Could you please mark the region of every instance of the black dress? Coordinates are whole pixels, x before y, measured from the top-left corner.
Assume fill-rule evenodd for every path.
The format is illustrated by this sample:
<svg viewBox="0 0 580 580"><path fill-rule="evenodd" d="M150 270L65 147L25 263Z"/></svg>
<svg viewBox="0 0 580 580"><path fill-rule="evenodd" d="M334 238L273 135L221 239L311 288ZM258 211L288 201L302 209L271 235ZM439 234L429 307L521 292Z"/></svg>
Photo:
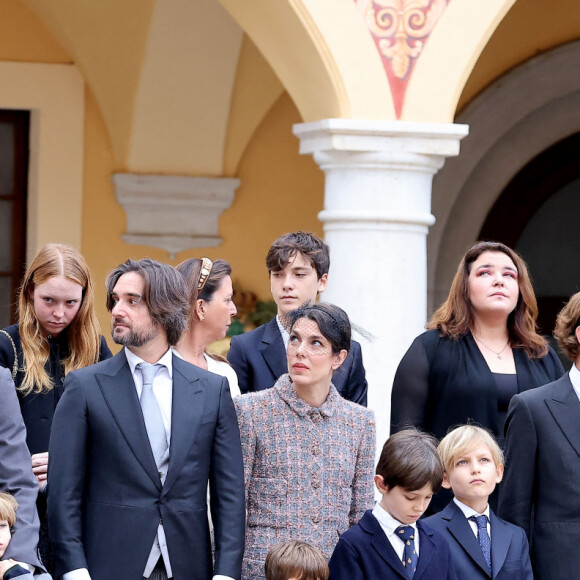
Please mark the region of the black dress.
<svg viewBox="0 0 580 580"><path fill-rule="evenodd" d="M458 340L441 337L439 330L433 329L422 334L416 338L399 364L393 384L391 403L391 434L411 425L432 434L439 439L445 436L450 428L471 421L491 430L501 444L503 437L505 415L496 378L489 368L470 331ZM562 364L550 346L548 354L541 358L530 359L523 348L513 348L517 380L516 392L522 392L552 382L565 374ZM450 498L449 494L440 499L438 494L431 503L433 512L441 511Z"/></svg>
<svg viewBox="0 0 580 580"><path fill-rule="evenodd" d="M51 377L54 387L50 392L40 394L36 393L25 395L17 390L20 407L27 432L27 444L30 454L40 453L48 451L50 434L55 409L63 393L63 385L65 377L63 361L68 357L69 353L67 333L65 329L57 338L49 338L50 350L49 358L45 367L47 374ZM14 346L6 335L0 333L0 366L8 368L12 373L14 365L14 348L16 348L18 360L18 369L14 381L17 388L21 385L24 379L23 356L18 323L4 329L12 339ZM49 573L54 574L54 565L50 543L48 538L46 518L46 493L40 493L37 502L41 527L40 531L39 548L42 560ZM103 336L100 339L99 361L110 358L112 354Z"/></svg>

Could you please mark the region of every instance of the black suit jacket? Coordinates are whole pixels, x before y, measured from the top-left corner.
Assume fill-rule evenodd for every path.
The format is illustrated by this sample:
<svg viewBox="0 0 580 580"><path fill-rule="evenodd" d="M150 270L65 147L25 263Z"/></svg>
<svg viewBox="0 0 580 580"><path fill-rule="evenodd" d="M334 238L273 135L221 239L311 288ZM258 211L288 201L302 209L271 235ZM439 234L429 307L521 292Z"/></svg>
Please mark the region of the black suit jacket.
<svg viewBox="0 0 580 580"><path fill-rule="evenodd" d="M499 514L503 518L524 528L531 543L532 564L536 580L568 580L579 577L580 564L580 403L567 374L558 380L543 387L515 396L511 401L506 424L506 472L500 492Z"/></svg>
<svg viewBox="0 0 580 580"><path fill-rule="evenodd" d="M4 556L4 560L10 558L36 566L41 567L37 552L39 524L36 507L36 500L38 492L38 484L33 474L30 457L26 444L26 430L21 416L14 385L10 372L6 369L0 368L0 490L14 495L19 505L17 513L17 519L12 531L12 538Z"/></svg>
<svg viewBox="0 0 580 580"><path fill-rule="evenodd" d="M461 509L453 501L448 504L444 510L424 520L426 524L443 535L448 543L453 561L459 578L471 580L485 580L491 578L499 580L534 580L530 561L528 541L522 529L499 518L490 509L491 548L492 570L491 575L478 541Z"/></svg>
<svg viewBox="0 0 580 580"><path fill-rule="evenodd" d="M230 349L227 356L228 360L236 372L241 392L245 393L258 391L273 387L280 376L288 372L286 350L276 319L274 317L271 321L247 333L232 338ZM350 351L343 364L335 372L332 379L332 383L341 395L346 399L365 406L367 402L367 386L360 345L357 341L352 341Z"/></svg>
<svg viewBox="0 0 580 580"><path fill-rule="evenodd" d="M215 534L215 573L239 578L244 546L245 517L244 476L238 425L226 378L203 370L173 356L173 392L169 467L164 486L160 482L133 379L125 354L121 352L111 359L69 374L65 381L65 390L55 414L50 446L48 517L57 565L57 575L79 568L88 568L92 580L140 580L161 519L163 523L174 580L206 580L213 575L207 513L207 486L210 481L211 508Z"/></svg>
<svg viewBox="0 0 580 580"><path fill-rule="evenodd" d="M405 568L377 520L369 509L358 523L342 535L329 562L330 574L329 580L408 580ZM450 552L444 539L421 521L416 523L419 531L419 558L414 580L455 580L457 576L451 558Z"/></svg>

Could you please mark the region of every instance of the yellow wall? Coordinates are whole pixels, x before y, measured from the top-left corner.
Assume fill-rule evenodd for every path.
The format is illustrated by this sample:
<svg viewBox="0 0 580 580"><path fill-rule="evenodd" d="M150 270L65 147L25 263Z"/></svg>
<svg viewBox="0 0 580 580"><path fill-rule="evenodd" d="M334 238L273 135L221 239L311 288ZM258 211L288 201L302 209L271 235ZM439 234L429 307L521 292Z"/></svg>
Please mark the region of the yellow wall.
<svg viewBox="0 0 580 580"><path fill-rule="evenodd" d="M185 258L207 256L213 259L222 258L230 262L234 270L234 280L263 299L270 298L268 279L264 259L270 244L276 237L288 231L303 229L323 235L321 225L316 216L322 208L324 180L323 175L311 157L298 155L298 141L291 133L292 124L302 121L288 94L284 93L274 105L256 131L240 161L237 176L242 180L232 206L222 214L219 230L224 242L217 248L202 248L180 253L172 263L176 264ZM107 272L129 257L138 258L146 256L169 263L167 253L150 247L127 245L120 239L125 230L125 216L115 198L110 176L116 169L106 129L93 97L87 93L86 107L85 192L83 211L83 252L90 265L96 285L96 298L99 317L104 333L108 336L109 317L104 306L105 299L104 280ZM275 216L270 221L266 216Z"/></svg>
<svg viewBox="0 0 580 580"><path fill-rule="evenodd" d="M19 0L1 0L0 5L0 61L56 63L70 63L71 59L65 50L57 43L44 26L28 8Z"/></svg>
<svg viewBox="0 0 580 580"><path fill-rule="evenodd" d="M457 109L457 113L482 90L500 76L524 61L550 49L570 41L580 38L580 16L578 0L518 0L499 25L482 53L467 82L460 98ZM575 70L570 74L576 74Z"/></svg>

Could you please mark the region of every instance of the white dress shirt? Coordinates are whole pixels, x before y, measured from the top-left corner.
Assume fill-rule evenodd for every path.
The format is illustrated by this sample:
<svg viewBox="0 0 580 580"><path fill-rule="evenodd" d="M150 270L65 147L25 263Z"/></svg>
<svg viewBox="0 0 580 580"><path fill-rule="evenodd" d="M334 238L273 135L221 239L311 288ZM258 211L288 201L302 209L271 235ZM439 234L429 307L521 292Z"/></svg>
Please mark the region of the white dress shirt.
<svg viewBox="0 0 580 580"><path fill-rule="evenodd" d="M580 370L577 368L575 362L571 368L569 372L569 377L572 384L574 390L579 400L580 400Z"/></svg>
<svg viewBox="0 0 580 580"><path fill-rule="evenodd" d="M372 512L372 514L377 520L390 543L394 549L401 562L403 561L404 549L405 545L399 536L395 531L400 525L411 526L415 531L414 537L415 549L418 557L419 555L419 535L416 523L408 524L402 523L394 518L377 502Z"/></svg>
<svg viewBox="0 0 580 580"><path fill-rule="evenodd" d="M481 513L476 511L455 498L453 500L458 507L460 508L467 520L476 538L478 537L478 532L477 523L469 518L473 516L479 516L484 515L488 518L487 521L487 529L489 537L491 538L490 511L489 504L487 505L485 510Z"/></svg>
<svg viewBox="0 0 580 580"><path fill-rule="evenodd" d="M161 412L166 432L168 444L170 445L171 433L171 412L173 387L172 372L172 360L173 350L169 349L156 363L162 365L155 378L153 386L153 391L157 399ZM136 368L139 363L145 362L126 347L125 352L139 399L141 394L143 382L141 370ZM172 572L163 527L160 523L154 546L163 560L169 578L172 578ZM91 580L88 570L84 568L71 571L63 575L63 580ZM235 580L232 578L221 575L215 575L212 580ZM143 576L147 572L149 576L157 560L151 564L150 560Z"/></svg>

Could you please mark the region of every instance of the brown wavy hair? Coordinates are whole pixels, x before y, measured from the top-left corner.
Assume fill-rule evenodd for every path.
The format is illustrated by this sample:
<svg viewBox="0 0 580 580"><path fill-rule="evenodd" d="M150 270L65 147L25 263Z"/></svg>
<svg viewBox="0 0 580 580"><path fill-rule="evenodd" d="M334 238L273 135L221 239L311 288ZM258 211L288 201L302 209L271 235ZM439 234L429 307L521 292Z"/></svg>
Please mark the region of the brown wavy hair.
<svg viewBox="0 0 580 580"><path fill-rule="evenodd" d="M98 361L100 347L99 324L94 308L94 291L89 268L83 256L74 248L65 244L50 243L41 248L27 269L19 293L19 332L21 340L25 375L19 390L24 394L49 392L54 386L52 380L46 371L45 366L49 358L50 350L48 339L43 335L35 313L32 294L37 286L46 282L51 278L62 276L68 280L78 284L83 288L80 308L72 321L66 329L70 355L63 361L65 373L91 365Z"/></svg>
<svg viewBox="0 0 580 580"><path fill-rule="evenodd" d="M538 312L537 303L525 261L513 250L500 242L482 241L477 243L467 251L461 260L451 286L447 299L436 311L427 326L428 329L439 328L441 335L456 340L467 334L473 323L474 315L469 298L468 280L472 265L483 252L498 252L506 254L513 262L517 269L519 292L518 300L514 311L509 314L507 324L510 346L523 348L531 358L539 358L545 356L548 352L547 340L537 333L536 323Z"/></svg>
<svg viewBox="0 0 580 580"><path fill-rule="evenodd" d="M560 348L570 361L575 361L578 355L580 348L575 332L580 323L580 292L573 295L568 302L558 314L554 331L554 335Z"/></svg>

